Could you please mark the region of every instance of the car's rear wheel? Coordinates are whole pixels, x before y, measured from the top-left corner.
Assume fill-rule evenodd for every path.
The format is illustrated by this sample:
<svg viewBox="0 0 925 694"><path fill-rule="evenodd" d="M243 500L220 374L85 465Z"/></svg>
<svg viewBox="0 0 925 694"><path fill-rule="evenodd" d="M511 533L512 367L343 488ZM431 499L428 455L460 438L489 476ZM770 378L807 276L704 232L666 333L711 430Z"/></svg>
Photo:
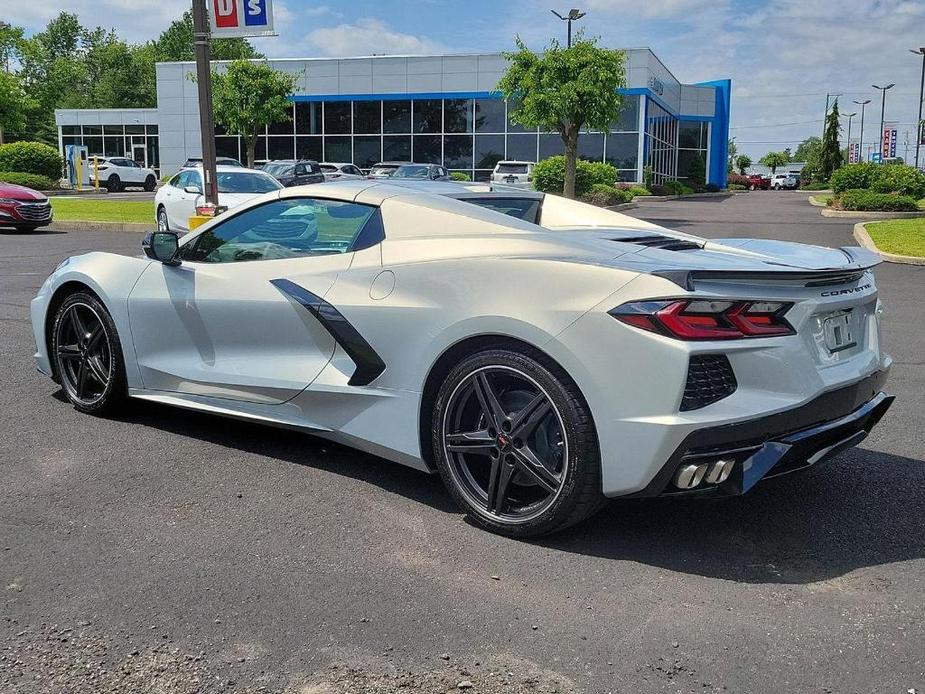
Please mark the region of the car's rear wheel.
<svg viewBox="0 0 925 694"><path fill-rule="evenodd" d="M148 175L145 180L143 188L146 192L151 192L155 189L157 181L153 175Z"/></svg>
<svg viewBox="0 0 925 694"><path fill-rule="evenodd" d="M158 231L170 231L169 227L169 223L167 215L166 210L163 206L159 206L157 213L157 227Z"/></svg>
<svg viewBox="0 0 925 694"><path fill-rule="evenodd" d="M590 412L576 386L559 369L535 356L504 349L491 349L469 356L450 372L438 393L433 415L433 446L439 471L452 496L475 523L495 532L516 537L533 537L552 533L581 521L596 510L602 501L598 444Z"/></svg>
<svg viewBox="0 0 925 694"><path fill-rule="evenodd" d="M116 174L113 174L107 179L106 186L109 192L113 193L118 192L122 189L122 185L120 177Z"/></svg>
<svg viewBox="0 0 925 694"><path fill-rule="evenodd" d="M56 312L53 327L51 348L58 378L67 397L77 410L93 414L103 414L122 402L126 396L126 379L121 347L116 328L108 311L96 297L86 292L76 292L66 298Z"/></svg>

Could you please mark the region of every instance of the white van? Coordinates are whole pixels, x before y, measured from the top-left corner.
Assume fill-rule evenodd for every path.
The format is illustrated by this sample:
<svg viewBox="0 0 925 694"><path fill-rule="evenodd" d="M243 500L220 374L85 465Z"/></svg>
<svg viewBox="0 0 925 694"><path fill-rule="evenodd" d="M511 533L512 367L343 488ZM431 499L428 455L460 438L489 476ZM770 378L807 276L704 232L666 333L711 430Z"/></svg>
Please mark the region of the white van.
<svg viewBox="0 0 925 694"><path fill-rule="evenodd" d="M532 188L533 173L535 165L534 162L511 160L509 161L501 161L497 163L491 177L492 183Z"/></svg>

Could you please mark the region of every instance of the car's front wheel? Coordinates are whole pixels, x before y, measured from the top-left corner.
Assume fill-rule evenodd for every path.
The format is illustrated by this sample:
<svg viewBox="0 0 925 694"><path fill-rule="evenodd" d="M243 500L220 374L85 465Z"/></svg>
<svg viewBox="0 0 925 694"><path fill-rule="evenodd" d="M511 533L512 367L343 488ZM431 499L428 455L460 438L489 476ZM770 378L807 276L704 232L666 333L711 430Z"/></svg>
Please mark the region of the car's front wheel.
<svg viewBox="0 0 925 694"><path fill-rule="evenodd" d="M154 191L157 183L156 178L152 175L148 175L145 180L143 187L144 191L149 192Z"/></svg>
<svg viewBox="0 0 925 694"><path fill-rule="evenodd" d="M116 174L113 174L107 179L106 186L110 193L114 193L118 192L122 189L122 185L120 177Z"/></svg>
<svg viewBox="0 0 925 694"><path fill-rule="evenodd" d="M56 374L67 397L77 410L92 414L101 414L110 411L126 398L126 378L120 343L114 322L103 304L93 295L87 292L77 292L66 297L56 312L53 326L51 351L56 367Z"/></svg>
<svg viewBox="0 0 925 694"><path fill-rule="evenodd" d="M452 496L475 523L495 532L516 537L534 537L552 533L579 522L597 510L603 500L600 476L600 459L597 438L590 412L578 389L564 373L541 357L506 349L490 349L467 357L450 372L438 393L433 416L433 447L439 471Z"/></svg>
<svg viewBox="0 0 925 694"><path fill-rule="evenodd" d="M166 210L163 206L159 206L157 213L157 227L158 231L164 231L162 232L170 231L169 227L169 223L167 215Z"/></svg>

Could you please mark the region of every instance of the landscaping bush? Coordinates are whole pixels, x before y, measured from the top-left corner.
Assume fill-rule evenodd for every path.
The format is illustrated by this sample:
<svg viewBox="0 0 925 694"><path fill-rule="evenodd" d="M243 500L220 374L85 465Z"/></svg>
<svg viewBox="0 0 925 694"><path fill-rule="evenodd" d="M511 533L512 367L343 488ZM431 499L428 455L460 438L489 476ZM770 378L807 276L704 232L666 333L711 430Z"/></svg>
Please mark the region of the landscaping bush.
<svg viewBox="0 0 925 694"><path fill-rule="evenodd" d="M882 168L878 165L867 162L863 162L855 164L850 164L837 169L832 175L830 181L832 190L837 194L853 189L859 189L870 188L878 169Z"/></svg>
<svg viewBox="0 0 925 694"><path fill-rule="evenodd" d="M883 193L895 193L917 199L925 197L925 174L912 166L898 165L878 166L869 187L872 191Z"/></svg>
<svg viewBox="0 0 925 694"><path fill-rule="evenodd" d="M658 196L667 196L676 194L672 190L665 185L661 184L651 184L648 189L651 195Z"/></svg>
<svg viewBox="0 0 925 694"><path fill-rule="evenodd" d="M686 186L679 181L675 180L668 180L663 183L664 187L669 190L669 195L681 195L685 193ZM692 189L687 189L692 192Z"/></svg>
<svg viewBox="0 0 925 694"><path fill-rule="evenodd" d="M642 196L649 196L653 194L646 188L642 186L637 185L633 185L627 189L629 193L631 193L633 197Z"/></svg>
<svg viewBox="0 0 925 694"><path fill-rule="evenodd" d="M727 175L727 186L738 185L743 186L747 189L750 184L750 180L748 176L741 175L739 174L731 173Z"/></svg>
<svg viewBox="0 0 925 694"><path fill-rule="evenodd" d="M605 207L630 202L633 196L628 192L617 188L611 185L601 184L594 184L589 192L585 193L581 198L584 202L598 206Z"/></svg>
<svg viewBox="0 0 925 694"><path fill-rule="evenodd" d="M0 146L0 171L7 172L16 172L39 175L55 181L59 180L62 176L63 170L63 159L55 148L42 143L36 142L21 141L7 144Z"/></svg>
<svg viewBox="0 0 925 694"><path fill-rule="evenodd" d="M0 171L0 182L14 184L41 191L51 190L59 188L57 179L53 180L44 176L28 173Z"/></svg>
<svg viewBox="0 0 925 694"><path fill-rule="evenodd" d="M744 185L735 183L731 183L727 185L727 190L734 191L748 190L748 187Z"/></svg>
<svg viewBox="0 0 925 694"><path fill-rule="evenodd" d="M579 159L578 167L587 166L591 177L592 185L605 185L613 187L616 182L618 174L616 168L609 164L604 162L586 162Z"/></svg>
<svg viewBox="0 0 925 694"><path fill-rule="evenodd" d="M450 178L454 181L467 182L471 181L471 178L467 173L455 171L450 174Z"/></svg>
<svg viewBox="0 0 925 694"><path fill-rule="evenodd" d="M706 192L716 193L721 191L720 186L714 183L710 183L705 186Z"/></svg>
<svg viewBox="0 0 925 694"><path fill-rule="evenodd" d="M813 191L828 190L830 186L829 182L817 180L801 182L800 188L809 191Z"/></svg>
<svg viewBox="0 0 925 694"><path fill-rule="evenodd" d="M845 210L856 211L919 211L916 198L908 196L880 193L865 189L850 189L837 196L837 201L833 205Z"/></svg>
<svg viewBox="0 0 925 694"><path fill-rule="evenodd" d="M565 157L561 155L556 155L539 162L534 169L534 186L538 191L562 194L564 185L565 173ZM590 162L579 160L576 167L576 177L575 192L577 197L581 197L590 190L593 183L591 166Z"/></svg>

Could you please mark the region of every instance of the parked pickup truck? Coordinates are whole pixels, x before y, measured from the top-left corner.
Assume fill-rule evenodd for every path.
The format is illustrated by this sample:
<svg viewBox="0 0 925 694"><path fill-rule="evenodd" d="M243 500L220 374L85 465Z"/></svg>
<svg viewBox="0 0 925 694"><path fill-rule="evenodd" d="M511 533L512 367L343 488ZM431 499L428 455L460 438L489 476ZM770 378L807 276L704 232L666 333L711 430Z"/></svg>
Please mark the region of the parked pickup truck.
<svg viewBox="0 0 925 694"><path fill-rule="evenodd" d="M768 190L771 186L771 179L760 175L761 174L753 174L748 176L749 180L748 186L749 190Z"/></svg>

